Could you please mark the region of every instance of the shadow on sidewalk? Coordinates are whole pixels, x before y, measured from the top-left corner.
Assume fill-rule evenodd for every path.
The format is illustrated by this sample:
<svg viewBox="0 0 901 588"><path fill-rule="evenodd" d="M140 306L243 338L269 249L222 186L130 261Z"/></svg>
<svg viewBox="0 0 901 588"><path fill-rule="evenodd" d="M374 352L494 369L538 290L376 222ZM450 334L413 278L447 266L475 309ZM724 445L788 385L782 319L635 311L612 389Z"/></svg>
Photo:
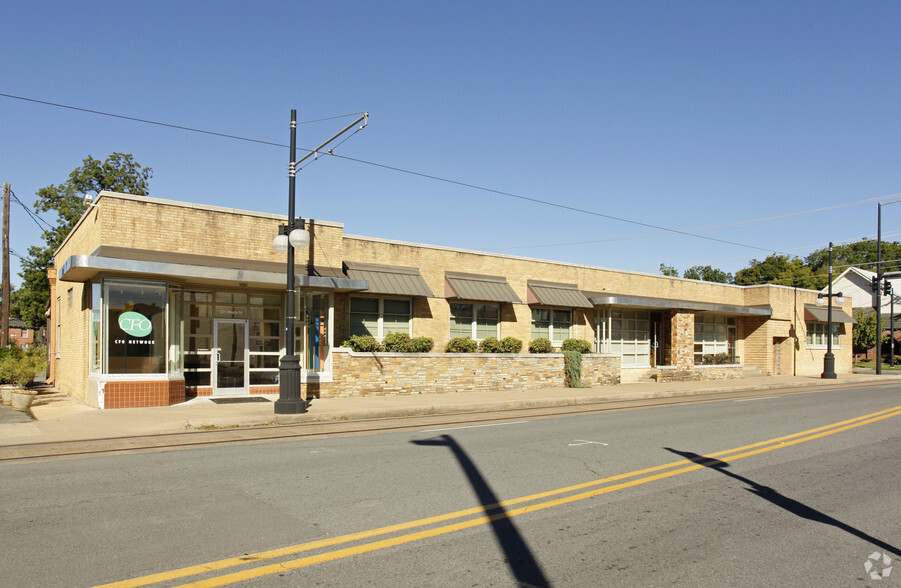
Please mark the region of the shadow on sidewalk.
<svg viewBox="0 0 901 588"><path fill-rule="evenodd" d="M764 486L747 478L727 470L730 464L720 460L703 456L692 452L676 450L668 447L663 447L668 451L681 456L695 463L717 471L727 476L750 486L747 490L761 498L795 515L815 522L829 525L837 528L876 546L885 551L901 556L901 549L871 536L864 532L784 495L772 488Z"/></svg>
<svg viewBox="0 0 901 588"><path fill-rule="evenodd" d="M495 538L505 555L505 560L516 580L518 586L529 587L546 587L550 585L528 545L502 506L488 483L481 474L476 466L459 444L450 435L443 435L435 439L413 440L412 443L423 446L440 446L449 448L459 463L489 518Z"/></svg>

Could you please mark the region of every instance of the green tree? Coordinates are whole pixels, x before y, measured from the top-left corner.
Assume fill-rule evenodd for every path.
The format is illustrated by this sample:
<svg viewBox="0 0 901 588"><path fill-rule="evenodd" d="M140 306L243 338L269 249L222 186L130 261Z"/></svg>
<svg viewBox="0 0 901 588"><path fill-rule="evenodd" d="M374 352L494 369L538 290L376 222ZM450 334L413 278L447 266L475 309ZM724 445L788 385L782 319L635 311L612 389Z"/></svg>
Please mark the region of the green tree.
<svg viewBox="0 0 901 588"><path fill-rule="evenodd" d="M853 353L865 353L876 345L876 314L871 310L865 309L856 311L854 315L856 322L853 326L852 337Z"/></svg>
<svg viewBox="0 0 901 588"><path fill-rule="evenodd" d="M56 215L56 225L42 233L43 246L33 246L29 248L27 257L23 260L20 275L23 280L15 296L11 298L18 316L32 328L39 328L44 322L44 314L49 302L50 289L46 273L52 262L53 254L63 241L85 211L84 196L95 195L103 190L122 192L137 195L149 195L148 183L152 175L152 170L135 162L132 155L115 152L102 162L89 156L83 160L82 165L71 172L66 182L41 188L37 193L38 198L33 207L39 212L53 211Z"/></svg>
<svg viewBox="0 0 901 588"><path fill-rule="evenodd" d="M685 278L704 281L722 283L733 283L734 279L733 275L716 268L707 265L705 266L694 266L684 271L683 276Z"/></svg>
<svg viewBox="0 0 901 588"><path fill-rule="evenodd" d="M662 263L660 265L660 273L665 276L672 277L678 277L678 272L675 267L666 265Z"/></svg>
<svg viewBox="0 0 901 588"><path fill-rule="evenodd" d="M752 259L749 267L736 272L733 283L742 285L773 284L806 288L819 289L826 285L826 277L815 276L811 270L801 258L784 255L773 254L762 260Z"/></svg>
<svg viewBox="0 0 901 588"><path fill-rule="evenodd" d="M877 242L872 239L863 239L856 242L833 247L833 266L837 275L848 267L854 266L869 270L876 271L877 254ZM881 246L882 250L883 271L901 271L901 243L894 241L883 241ZM828 275L828 266L829 252L828 247L814 251L805 258L805 262L815 274Z"/></svg>

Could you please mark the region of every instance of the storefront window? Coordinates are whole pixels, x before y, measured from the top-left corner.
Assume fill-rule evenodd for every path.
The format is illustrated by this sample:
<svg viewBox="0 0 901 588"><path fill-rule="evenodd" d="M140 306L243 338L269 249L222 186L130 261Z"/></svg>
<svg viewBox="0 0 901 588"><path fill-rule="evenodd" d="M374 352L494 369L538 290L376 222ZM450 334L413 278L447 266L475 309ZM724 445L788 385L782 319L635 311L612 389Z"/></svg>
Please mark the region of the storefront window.
<svg viewBox="0 0 901 588"><path fill-rule="evenodd" d="M330 370L329 359L329 316L331 305L329 294L320 292L302 292L295 298L297 306L295 326L295 353L301 357L302 370L309 372L326 372Z"/></svg>
<svg viewBox="0 0 901 588"><path fill-rule="evenodd" d="M101 283L93 283L88 285L91 289L91 312L90 371L95 373L100 372L101 368L102 348L101 327L102 309Z"/></svg>
<svg viewBox="0 0 901 588"><path fill-rule="evenodd" d="M168 293L168 315L169 319L168 338L168 373L181 373L183 369L182 360L182 351L184 347L183 293L182 287L170 286Z"/></svg>
<svg viewBox="0 0 901 588"><path fill-rule="evenodd" d="M106 373L117 374L142 374L165 373L167 344L165 314L167 296L166 283L123 280L104 280L104 296L108 327L106 335L107 355L108 361Z"/></svg>

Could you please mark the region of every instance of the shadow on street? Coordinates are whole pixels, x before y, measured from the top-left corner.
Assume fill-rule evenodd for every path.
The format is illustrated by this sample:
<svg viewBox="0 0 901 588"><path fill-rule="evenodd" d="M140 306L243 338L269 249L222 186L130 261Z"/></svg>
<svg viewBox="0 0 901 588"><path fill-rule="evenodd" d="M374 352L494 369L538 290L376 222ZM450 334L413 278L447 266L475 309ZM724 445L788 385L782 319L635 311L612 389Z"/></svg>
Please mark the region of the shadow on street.
<svg viewBox="0 0 901 588"><path fill-rule="evenodd" d="M774 489L762 485L728 470L729 463L713 458L706 457L692 452L676 450L668 447L663 447L668 451L681 456L695 463L717 471L725 475L748 485L748 491L797 516L816 522L833 526L874 545L885 551L901 556L899 548L880 540L804 504L785 496Z"/></svg>
<svg viewBox="0 0 901 588"><path fill-rule="evenodd" d="M423 446L439 446L449 448L459 463L490 520L493 533L498 544L504 552L506 562L519 585L525 587L546 587L550 586L539 564L513 522L507 515L493 491L476 466L459 444L450 435L443 435L438 438L423 440L413 440L412 443Z"/></svg>

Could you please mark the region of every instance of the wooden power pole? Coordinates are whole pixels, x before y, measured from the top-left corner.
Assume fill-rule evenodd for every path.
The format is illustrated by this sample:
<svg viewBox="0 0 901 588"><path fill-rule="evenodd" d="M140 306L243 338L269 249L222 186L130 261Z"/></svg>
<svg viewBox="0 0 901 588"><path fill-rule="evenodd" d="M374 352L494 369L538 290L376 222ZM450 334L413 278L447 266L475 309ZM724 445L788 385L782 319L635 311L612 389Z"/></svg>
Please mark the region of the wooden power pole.
<svg viewBox="0 0 901 588"><path fill-rule="evenodd" d="M0 307L0 346L5 348L8 344L10 300L10 274L9 267L10 259L9 236L10 194L11 191L10 184L6 181L3 186L2 238L2 307Z"/></svg>

